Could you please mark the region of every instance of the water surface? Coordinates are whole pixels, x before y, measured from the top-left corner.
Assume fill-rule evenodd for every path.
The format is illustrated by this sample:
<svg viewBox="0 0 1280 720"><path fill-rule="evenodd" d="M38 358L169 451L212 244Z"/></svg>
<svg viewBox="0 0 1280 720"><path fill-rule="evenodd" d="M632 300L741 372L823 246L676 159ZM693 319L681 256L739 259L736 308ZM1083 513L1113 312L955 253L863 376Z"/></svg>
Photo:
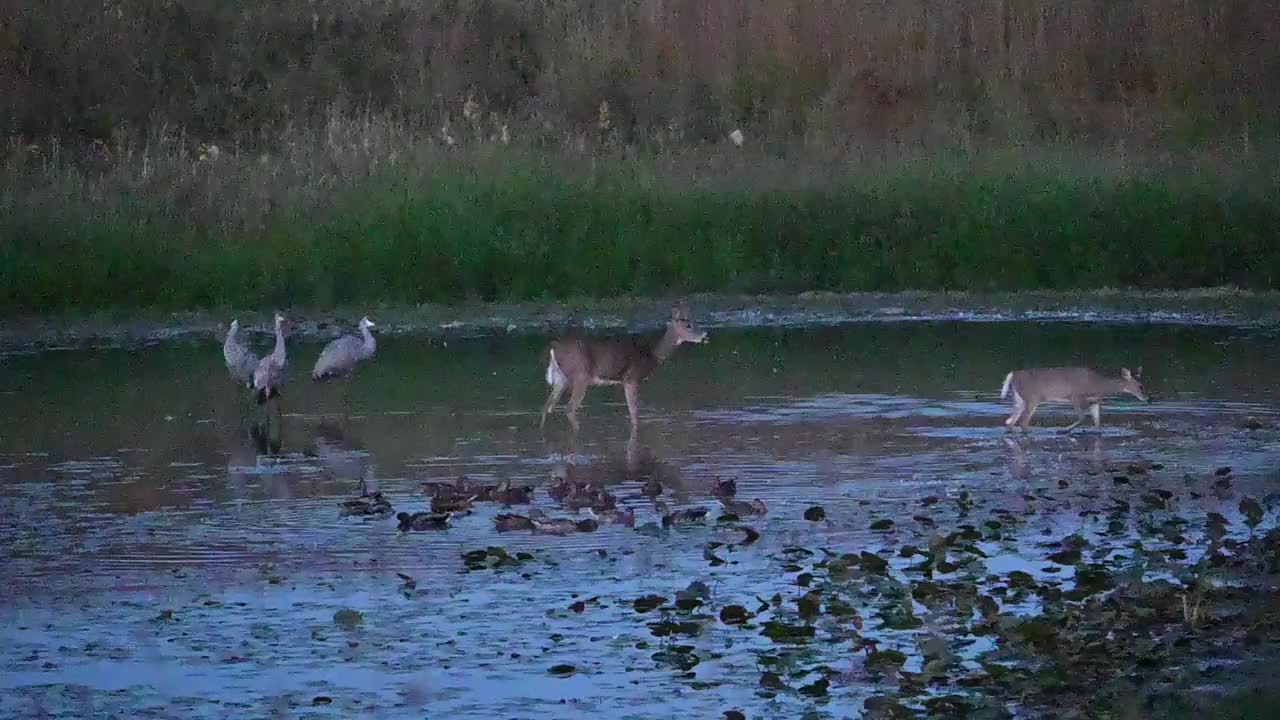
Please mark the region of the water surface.
<svg viewBox="0 0 1280 720"><path fill-rule="evenodd" d="M685 347L641 389L643 429L631 439L619 388L592 389L577 437L557 414L544 434L538 427L546 337L510 336L444 341L409 335L382 339L377 357L348 382L316 387L306 379L320 345L293 343L279 431L254 431L262 416L230 385L215 337L112 350L54 351L6 358L0 378L0 545L4 551L0 712L3 716L315 717L452 715L482 717L714 717L733 707L761 717L811 708L832 717L853 717L875 687L849 651L826 661L842 673L827 698L759 692L760 659L775 649L764 636L711 621L692 641L702 661L691 669L665 665L661 649L674 640L654 636L630 602L651 592L668 596L695 580L707 583L717 603L755 604L795 584L783 552L792 545L846 552L893 550L922 526L922 503L971 493L979 513L1021 518L1023 539L987 537L990 573L1043 566L1039 538L1101 533L1111 498L1160 487L1177 490L1184 516L1216 511L1237 520L1240 496L1274 493L1280 399L1274 370L1280 339L1262 330L1202 326L1062 323L875 322L832 327L718 330L706 346ZM566 537L494 532L492 517L508 509L487 502L443 532L401 534L393 521L342 517L336 506L364 481L388 495L399 511L427 509L422 483L466 479L543 485L560 465L608 485L643 527L661 516L642 484L657 478L668 506L719 508L708 492L719 478L736 479L739 499L764 499L769 514L747 520L762 538L744 546L741 532L712 522L667 532L612 526ZM1121 398L1103 405L1103 432L1058 433L1074 417L1068 408L1045 406L1028 435L1004 432L1000 382L1013 367L1074 363L1110 369L1142 366L1154 404ZM465 572L462 553L493 545L535 556L518 569ZM1155 463L1164 469L1116 486L1111 477L1130 463ZM333 613L346 608L364 613L357 627L336 626ZM534 504L554 515L568 515L540 486ZM1231 490L1212 489L1215 469L1232 467ZM827 512L821 523L801 517L814 504ZM559 663L576 666L569 678L547 673ZM710 541L724 561L713 566L704 554ZM897 523L889 533L869 528L884 517Z"/></svg>

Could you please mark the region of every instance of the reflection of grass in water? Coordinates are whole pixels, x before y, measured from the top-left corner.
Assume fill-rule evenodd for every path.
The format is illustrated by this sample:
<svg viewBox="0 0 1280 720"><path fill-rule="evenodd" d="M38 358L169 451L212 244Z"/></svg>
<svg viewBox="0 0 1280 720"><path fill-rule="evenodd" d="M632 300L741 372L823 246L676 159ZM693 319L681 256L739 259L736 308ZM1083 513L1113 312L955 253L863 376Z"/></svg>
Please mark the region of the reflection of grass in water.
<svg viewBox="0 0 1280 720"><path fill-rule="evenodd" d="M153 157L144 180L125 164L93 178L70 166L21 173L0 196L0 233L10 240L0 248L0 307L37 310L123 306L327 305L377 301L404 303L667 292L672 289L745 291L1066 288L1114 286L1185 287L1232 283L1266 288L1280 279L1280 246L1264 241L1280 222L1273 178L1256 179L1240 168L1206 183L1196 168L1134 172L1085 169L1077 162L1020 160L904 161L849 171L798 158L787 164L765 156L681 161L600 156L591 163L515 150L491 155L486 149L443 155L424 146L394 162L374 155L333 168L316 159L223 156L216 165Z"/></svg>

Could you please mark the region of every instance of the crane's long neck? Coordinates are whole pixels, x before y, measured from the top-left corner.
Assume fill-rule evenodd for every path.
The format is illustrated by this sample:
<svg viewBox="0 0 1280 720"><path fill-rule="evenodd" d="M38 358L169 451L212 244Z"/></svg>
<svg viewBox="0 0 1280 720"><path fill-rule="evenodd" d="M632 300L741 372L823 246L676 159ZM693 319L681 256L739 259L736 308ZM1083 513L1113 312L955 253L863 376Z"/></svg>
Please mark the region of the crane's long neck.
<svg viewBox="0 0 1280 720"><path fill-rule="evenodd" d="M276 342L272 355L282 359L286 356L285 342L282 323L278 321L276 323Z"/></svg>
<svg viewBox="0 0 1280 720"><path fill-rule="evenodd" d="M376 341L368 327L362 326L361 328L363 339L362 353L366 358L372 356L376 349Z"/></svg>

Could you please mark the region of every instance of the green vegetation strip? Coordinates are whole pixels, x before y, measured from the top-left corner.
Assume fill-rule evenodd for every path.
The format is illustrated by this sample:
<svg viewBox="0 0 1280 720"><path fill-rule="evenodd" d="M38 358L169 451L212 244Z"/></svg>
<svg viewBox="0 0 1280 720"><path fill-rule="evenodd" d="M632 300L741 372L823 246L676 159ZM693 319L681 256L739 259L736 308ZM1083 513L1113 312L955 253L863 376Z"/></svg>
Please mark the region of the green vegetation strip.
<svg viewBox="0 0 1280 720"><path fill-rule="evenodd" d="M367 302L407 303L534 299L705 291L737 292L1079 289L1114 287L1177 289L1232 284L1249 289L1274 288L1280 280L1280 210L1272 183L1216 182L1188 176L1086 177L1028 172L983 175L908 171L879 177L830 178L792 189L691 181L655 181L620 163L617 168L574 175L535 164L476 172L448 163L429 172L378 172L340 184L309 211L302 203L274 205L259 222L194 224L171 198L115 192L105 200L68 192L37 202L38 192L0 191L0 313L147 307L181 309L271 304L328 307Z"/></svg>

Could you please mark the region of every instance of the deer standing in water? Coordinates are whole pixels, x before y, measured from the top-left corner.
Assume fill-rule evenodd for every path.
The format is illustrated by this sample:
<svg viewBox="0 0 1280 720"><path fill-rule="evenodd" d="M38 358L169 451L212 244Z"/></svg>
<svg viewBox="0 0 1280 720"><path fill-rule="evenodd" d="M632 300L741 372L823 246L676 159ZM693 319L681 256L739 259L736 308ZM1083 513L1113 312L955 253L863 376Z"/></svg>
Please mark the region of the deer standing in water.
<svg viewBox="0 0 1280 720"><path fill-rule="evenodd" d="M552 387L542 412L540 427L545 425L547 415L553 410L566 388L572 389L566 416L575 430L579 428L577 413L590 385L623 385L633 433L638 425L638 386L648 377L684 343L706 343L708 334L693 323L684 302L679 302L672 309L666 332L655 341L646 341L637 336L610 338L564 338L552 342L547 351L546 383Z"/></svg>
<svg viewBox="0 0 1280 720"><path fill-rule="evenodd" d="M1016 423L1025 429L1039 405L1045 402L1069 402L1078 413L1076 422L1064 429L1068 432L1080 425L1088 415L1092 415L1095 427L1100 427L1100 403L1108 395L1127 393L1144 402L1150 402L1140 383L1141 367L1133 374L1125 367L1118 378L1105 376L1090 369L1079 367L1027 368L1011 372L1006 376L1001 391L1001 398L1007 398L1012 391L1014 405L1012 413L1004 423L1010 428Z"/></svg>

